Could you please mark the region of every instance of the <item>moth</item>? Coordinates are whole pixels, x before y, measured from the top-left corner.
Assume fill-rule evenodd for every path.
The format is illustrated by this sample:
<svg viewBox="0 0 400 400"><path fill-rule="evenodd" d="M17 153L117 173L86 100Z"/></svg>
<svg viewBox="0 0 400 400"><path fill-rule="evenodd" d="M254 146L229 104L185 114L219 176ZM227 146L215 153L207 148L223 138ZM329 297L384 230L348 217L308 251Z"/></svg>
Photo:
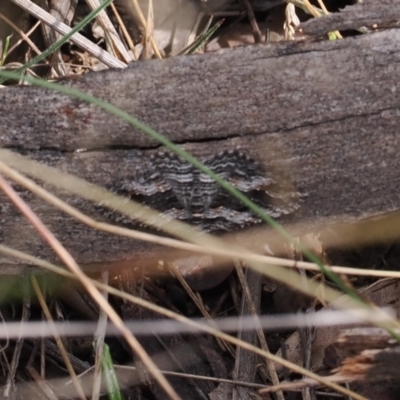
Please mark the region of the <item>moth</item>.
<svg viewBox="0 0 400 400"><path fill-rule="evenodd" d="M143 161L141 168L136 170L132 175L116 183L114 189L118 194L134 200L159 211L168 217L180 220L196 226L205 231L217 233L229 232L260 223L261 219L217 183L213 179L173 153L167 152L157 152ZM286 189L272 178L262 165L241 151L237 150L225 150L207 157L199 158L207 167L224 179L264 210L270 217L277 218L295 211L299 206L299 198L298 193Z"/></svg>

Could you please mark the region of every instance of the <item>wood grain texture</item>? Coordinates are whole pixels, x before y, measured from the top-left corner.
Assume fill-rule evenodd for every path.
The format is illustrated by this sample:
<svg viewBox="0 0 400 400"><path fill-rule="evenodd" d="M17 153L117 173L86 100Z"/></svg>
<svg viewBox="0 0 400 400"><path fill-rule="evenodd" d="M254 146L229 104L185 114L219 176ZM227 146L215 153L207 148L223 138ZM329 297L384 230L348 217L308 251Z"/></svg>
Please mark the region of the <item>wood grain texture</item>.
<svg viewBox="0 0 400 400"><path fill-rule="evenodd" d="M242 47L211 54L175 58L163 61L153 60L137 63L126 70L112 70L89 74L79 79L63 81L68 85L109 101L177 142L187 142L248 136L255 137L262 134L291 140L293 129L305 133L318 125L320 135L327 135L327 131L338 121L343 128L337 131L355 135L352 126L360 126L357 116L375 121L376 126L381 120L377 114L397 108L397 98L399 34L395 29L374 34L338 41L302 44L288 43ZM42 148L54 148L62 150L95 149L111 147L144 148L156 146L155 141L96 107L51 91L33 87L16 87L0 90L0 119L1 145L5 147Z"/></svg>
<svg viewBox="0 0 400 400"><path fill-rule="evenodd" d="M288 43L244 47L213 54L141 62L127 69L94 73L63 83L107 100L132 114L197 155L208 155L224 149L240 148L265 165L268 170L281 174L304 198L302 206L287 222L314 221L324 217L348 220L358 219L399 209L400 200L400 181L397 174L400 169L398 120L400 115L399 85L400 79L400 33L397 29L333 42L305 43ZM0 90L0 146L17 150L95 183L105 185L140 168L140 151L148 155L158 146L156 142L98 108L53 92L33 87L12 87ZM51 209L41 201L27 195L37 212L54 230L58 237L81 263L119 261L154 255L154 246L93 231ZM31 231L13 209L2 197L3 242L42 257L55 257ZM10 260L0 258L0 263L10 265ZM81 148L88 149L83 153L73 152Z"/></svg>

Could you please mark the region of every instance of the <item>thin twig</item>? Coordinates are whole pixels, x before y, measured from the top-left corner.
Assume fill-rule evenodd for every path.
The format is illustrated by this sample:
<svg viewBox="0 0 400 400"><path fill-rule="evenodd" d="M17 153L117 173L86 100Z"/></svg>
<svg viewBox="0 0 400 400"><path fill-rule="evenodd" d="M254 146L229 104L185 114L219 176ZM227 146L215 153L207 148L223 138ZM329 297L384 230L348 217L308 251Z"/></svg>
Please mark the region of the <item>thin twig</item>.
<svg viewBox="0 0 400 400"><path fill-rule="evenodd" d="M135 46L121 17L119 13L114 4L115 3L111 3L110 6L116 18L121 29L125 39L129 47L133 54L135 60L139 59L138 58Z"/></svg>
<svg viewBox="0 0 400 400"><path fill-rule="evenodd" d="M242 5L246 11L252 30L255 42L256 43L261 43L262 41L262 35L256 20L254 12L252 7L248 0L241 0Z"/></svg>

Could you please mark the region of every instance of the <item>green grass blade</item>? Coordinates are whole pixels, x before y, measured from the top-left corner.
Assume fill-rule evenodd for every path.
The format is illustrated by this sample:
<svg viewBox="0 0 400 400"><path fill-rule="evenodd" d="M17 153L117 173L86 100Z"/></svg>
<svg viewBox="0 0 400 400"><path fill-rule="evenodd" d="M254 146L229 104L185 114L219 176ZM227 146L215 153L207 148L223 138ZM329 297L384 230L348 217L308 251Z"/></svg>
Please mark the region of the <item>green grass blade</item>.
<svg viewBox="0 0 400 400"><path fill-rule="evenodd" d="M104 343L103 350L102 359L101 361L103 377L106 384L108 397L111 400L124 400L119 386L118 380L108 345Z"/></svg>
<svg viewBox="0 0 400 400"><path fill-rule="evenodd" d="M206 32L197 39L191 46L187 51L187 54L192 54L203 45L206 44L211 37L218 29L223 23L225 19L222 19L216 23Z"/></svg>
<svg viewBox="0 0 400 400"><path fill-rule="evenodd" d="M9 48L10 44L10 39L11 41L12 34L8 36L5 39L3 50L1 57L0 63L0 67L4 66L8 53Z"/></svg>

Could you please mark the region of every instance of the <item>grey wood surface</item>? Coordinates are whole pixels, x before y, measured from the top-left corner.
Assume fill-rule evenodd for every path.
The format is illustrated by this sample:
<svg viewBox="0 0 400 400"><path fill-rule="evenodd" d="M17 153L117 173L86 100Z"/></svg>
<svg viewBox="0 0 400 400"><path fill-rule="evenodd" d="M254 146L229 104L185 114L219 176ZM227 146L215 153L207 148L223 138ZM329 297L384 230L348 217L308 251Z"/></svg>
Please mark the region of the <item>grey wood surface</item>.
<svg viewBox="0 0 400 400"><path fill-rule="evenodd" d="M323 217L352 220L397 210L400 204L399 151L399 132L400 32L395 29L333 42L296 43L250 46L210 54L140 62L125 70L114 70L88 74L78 79L64 80L65 84L110 101L198 155L211 154L223 149L241 148L264 164L269 170L283 172L292 186L304 196L303 206L286 222L317 221ZM46 90L34 87L12 87L0 89L0 145L23 153L104 186L117 177L129 175L140 166L139 150L148 155L158 146L156 142L95 106ZM55 211L41 201L27 195L36 211L54 230L58 237L81 263L106 262L155 256L154 246L93 231ZM39 256L54 259L53 255L2 197L2 242ZM0 264L13 266L15 262L0 257ZM78 153L73 151L83 148L88 152Z"/></svg>

